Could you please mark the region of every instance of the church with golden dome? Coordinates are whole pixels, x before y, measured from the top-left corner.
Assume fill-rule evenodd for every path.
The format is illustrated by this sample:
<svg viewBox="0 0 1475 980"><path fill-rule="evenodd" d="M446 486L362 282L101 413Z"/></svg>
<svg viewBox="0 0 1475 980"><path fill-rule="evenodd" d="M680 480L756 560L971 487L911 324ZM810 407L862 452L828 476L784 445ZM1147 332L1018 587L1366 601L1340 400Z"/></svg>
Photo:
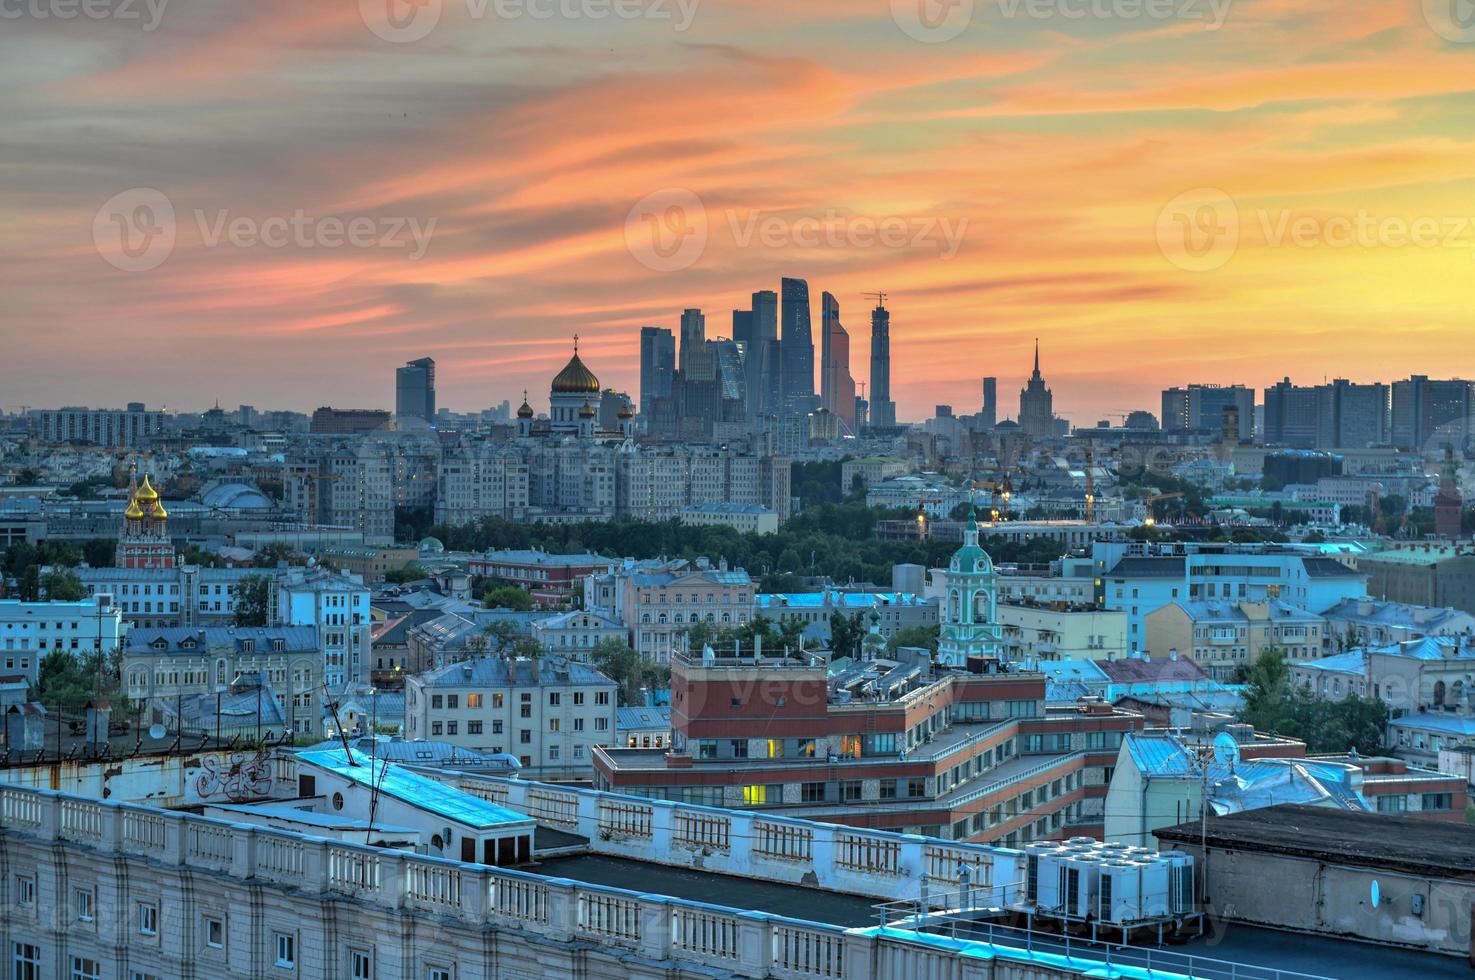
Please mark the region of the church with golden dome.
<svg viewBox="0 0 1475 980"><path fill-rule="evenodd" d="M167 525L168 513L157 490L153 486L149 476L145 475L142 484L137 484L136 475L130 479L129 500L123 514L123 523L115 553L115 565L119 568L176 568L178 558L169 535Z"/></svg>
<svg viewBox="0 0 1475 980"><path fill-rule="evenodd" d="M634 432L634 414L627 403L619 412L617 429L601 429L599 423L600 406L604 396L597 376L587 367L579 356L577 335L574 336L572 357L553 379L549 396L550 411L547 417L537 418L526 397L517 412L518 435L525 438L545 437L570 437L616 441L630 438Z"/></svg>

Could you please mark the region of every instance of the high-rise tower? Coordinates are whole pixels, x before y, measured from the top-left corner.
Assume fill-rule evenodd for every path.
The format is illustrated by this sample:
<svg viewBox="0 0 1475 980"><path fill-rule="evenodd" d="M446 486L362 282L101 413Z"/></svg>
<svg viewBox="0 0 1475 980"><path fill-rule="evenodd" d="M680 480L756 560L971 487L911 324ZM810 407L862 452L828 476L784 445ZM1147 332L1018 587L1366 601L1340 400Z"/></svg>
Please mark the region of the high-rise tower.
<svg viewBox="0 0 1475 980"><path fill-rule="evenodd" d="M815 408L814 385L814 356L808 285L806 280L784 277L781 281L782 315L781 333L783 409L784 413L800 415L807 413Z"/></svg>
<svg viewBox="0 0 1475 980"><path fill-rule="evenodd" d="M1053 395L1043 379L1040 369L1039 346L1037 339L1035 347L1034 368L1025 388L1021 391L1019 423L1024 434L1032 438L1051 438L1054 433Z"/></svg>
<svg viewBox="0 0 1475 980"><path fill-rule="evenodd" d="M640 415L649 417L654 399L670 397L672 390L672 383L676 366L675 339L671 330L655 326L647 326L641 328L640 343L640 384L639 407Z"/></svg>
<svg viewBox="0 0 1475 980"><path fill-rule="evenodd" d="M851 432L855 432L856 385L850 371L850 338L840 321L840 311L838 301L829 291L822 293L822 314L821 405L841 419Z"/></svg>
<svg viewBox="0 0 1475 980"><path fill-rule="evenodd" d="M396 417L401 418L417 418L429 423L434 422L436 410L435 381L435 361L427 357L410 361L403 367L396 369Z"/></svg>
<svg viewBox="0 0 1475 980"><path fill-rule="evenodd" d="M883 296L871 313L871 347L869 413L872 426L883 428L893 427L896 423L895 406L890 394L890 361L889 312L884 306Z"/></svg>

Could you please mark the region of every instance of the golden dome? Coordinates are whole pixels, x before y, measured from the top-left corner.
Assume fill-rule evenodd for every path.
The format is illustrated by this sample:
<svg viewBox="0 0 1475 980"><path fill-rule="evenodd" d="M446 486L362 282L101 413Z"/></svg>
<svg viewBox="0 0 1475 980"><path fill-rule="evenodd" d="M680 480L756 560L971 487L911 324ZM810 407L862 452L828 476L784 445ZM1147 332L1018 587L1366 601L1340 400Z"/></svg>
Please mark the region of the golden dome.
<svg viewBox="0 0 1475 980"><path fill-rule="evenodd" d="M153 519L161 521L167 519L168 514L163 505L161 500L156 500L150 513L150 515Z"/></svg>
<svg viewBox="0 0 1475 980"><path fill-rule="evenodd" d="M134 520L139 520L143 518L144 514L137 501L136 498L131 498L124 512L125 519Z"/></svg>
<svg viewBox="0 0 1475 980"><path fill-rule="evenodd" d="M586 399L584 404L579 411L579 417L583 419L591 419L596 416L596 412Z"/></svg>
<svg viewBox="0 0 1475 980"><path fill-rule="evenodd" d="M517 411L517 417L521 419L530 419L534 417L534 411L528 403L527 398L527 393L525 390L523 402Z"/></svg>
<svg viewBox="0 0 1475 980"><path fill-rule="evenodd" d="M618 412L618 418L622 420L627 420L634 417L634 413L628 405L624 405Z"/></svg>
<svg viewBox="0 0 1475 980"><path fill-rule="evenodd" d="M159 500L159 493L153 488L147 475L137 493L136 498L139 502L149 503Z"/></svg>
<svg viewBox="0 0 1475 980"><path fill-rule="evenodd" d="M600 390L599 380L583 363L577 354L577 344L574 353L567 365L555 377L552 383L552 392L561 394L572 393L580 393L597 394Z"/></svg>

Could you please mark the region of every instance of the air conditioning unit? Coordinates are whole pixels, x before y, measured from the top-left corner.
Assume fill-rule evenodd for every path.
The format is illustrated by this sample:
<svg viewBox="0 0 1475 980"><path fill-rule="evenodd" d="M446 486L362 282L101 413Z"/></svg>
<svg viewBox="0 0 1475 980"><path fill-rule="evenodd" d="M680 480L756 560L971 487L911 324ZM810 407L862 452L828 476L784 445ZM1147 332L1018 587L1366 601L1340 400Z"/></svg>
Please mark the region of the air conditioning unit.
<svg viewBox="0 0 1475 980"><path fill-rule="evenodd" d="M1197 911L1196 891L1194 875L1194 859L1183 851L1164 851L1158 856L1166 860L1169 866L1168 879L1169 890L1168 905L1170 913L1175 915L1190 914Z"/></svg>
<svg viewBox="0 0 1475 980"><path fill-rule="evenodd" d="M1096 914L1099 920L1106 922L1126 923L1142 919L1141 898L1143 879L1143 866L1137 862L1117 860L1101 864L1096 906Z"/></svg>

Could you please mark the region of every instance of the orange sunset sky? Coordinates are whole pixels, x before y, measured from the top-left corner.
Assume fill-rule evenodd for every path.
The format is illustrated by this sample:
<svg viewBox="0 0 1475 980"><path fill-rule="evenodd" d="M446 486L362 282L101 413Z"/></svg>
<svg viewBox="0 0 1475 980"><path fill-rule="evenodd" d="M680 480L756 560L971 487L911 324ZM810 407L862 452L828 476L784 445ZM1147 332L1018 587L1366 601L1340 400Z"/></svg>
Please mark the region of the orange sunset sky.
<svg viewBox="0 0 1475 980"><path fill-rule="evenodd" d="M40 16L55 0L8 0L0 20L0 259L0 409L141 401L169 407L392 407L394 366L426 354L438 360L440 405L470 411L530 392L539 408L574 335L603 383L636 392L639 327L676 325L682 307L704 308L710 336L728 334L731 309L788 274L810 280L817 349L819 292L834 292L852 336L853 374L867 381L869 291L886 290L892 314L894 396L902 419L925 418L937 402L976 411L981 375L999 376L1001 414L1013 414L1036 336L1058 411L1078 424L1157 403L1161 387L1188 382L1243 383L1475 375L1471 336L1475 230L1475 33L1451 18L1450 0L684 0L363 0L132 0L137 18ZM243 218L248 228L300 212L309 220L369 218L380 231L435 222L422 256L400 230L398 247L215 239L213 226ZM159 192L174 210L172 250L155 269L123 269L105 243L110 207L140 187ZM654 253L640 202L661 203L654 231L698 244L672 268ZM865 230L885 221L908 230L902 241L876 242ZM803 229L827 221L836 241L808 241Z"/></svg>

